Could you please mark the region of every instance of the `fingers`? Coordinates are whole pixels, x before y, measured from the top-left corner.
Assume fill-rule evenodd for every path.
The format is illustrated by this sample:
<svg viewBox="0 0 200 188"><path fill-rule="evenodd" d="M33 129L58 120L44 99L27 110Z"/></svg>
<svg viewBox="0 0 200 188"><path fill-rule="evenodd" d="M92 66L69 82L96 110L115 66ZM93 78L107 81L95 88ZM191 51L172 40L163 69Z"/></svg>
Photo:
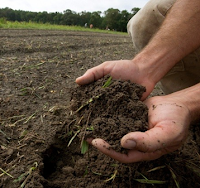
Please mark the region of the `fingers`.
<svg viewBox="0 0 200 188"><path fill-rule="evenodd" d="M105 63L103 63L86 71L85 74L80 77L79 76L76 80L76 83L80 85L85 85L95 81L101 78L107 74L109 73L105 71Z"/></svg>
<svg viewBox="0 0 200 188"><path fill-rule="evenodd" d="M91 140L93 139L88 140L90 143L100 151L106 155L122 163L131 163L135 162L144 161L153 160L158 158L164 154L165 154L165 151L161 151L159 150L155 152L146 153L138 151L139 150L131 150L127 153L129 154L124 154L114 151L110 145L106 142L103 140L99 138Z"/></svg>
<svg viewBox="0 0 200 188"><path fill-rule="evenodd" d="M93 69L89 69L89 70L85 72L85 74L81 76L76 79L76 83L80 85L85 85L95 81L95 72L94 74Z"/></svg>
<svg viewBox="0 0 200 188"><path fill-rule="evenodd" d="M121 160L119 159L123 158L123 154L118 153L112 149L110 145L102 139L98 138L92 140L91 144L99 150L106 155L107 155L116 160Z"/></svg>
<svg viewBox="0 0 200 188"><path fill-rule="evenodd" d="M180 134L180 132L174 126L172 130L170 123L166 125L168 125L167 128L161 126L157 126L145 132L133 132L129 133L122 138L121 143L122 147L129 149L128 154L119 153L113 150L111 146L106 142L103 140L99 138L95 139L88 139L88 142L98 149L98 150L116 160L123 163L131 163L135 162L153 160L158 158L165 154L169 153L173 151L174 151L180 147L184 139L184 136Z"/></svg>
<svg viewBox="0 0 200 188"><path fill-rule="evenodd" d="M162 127L161 127L158 126L145 132L133 132L129 133L122 138L121 143L122 147L129 149L136 149L142 152L153 152L167 148L173 148L173 150L178 149L179 145L180 146L183 139L181 135L175 128L173 129Z"/></svg>

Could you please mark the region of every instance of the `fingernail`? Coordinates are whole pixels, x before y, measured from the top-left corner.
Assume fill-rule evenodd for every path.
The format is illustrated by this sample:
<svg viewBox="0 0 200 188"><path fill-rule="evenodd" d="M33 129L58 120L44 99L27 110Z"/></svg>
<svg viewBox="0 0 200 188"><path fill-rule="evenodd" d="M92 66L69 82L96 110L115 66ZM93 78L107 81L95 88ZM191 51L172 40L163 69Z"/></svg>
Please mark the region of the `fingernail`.
<svg viewBox="0 0 200 188"><path fill-rule="evenodd" d="M125 143L125 148L130 149L134 149L136 146L136 142L132 140L127 140Z"/></svg>

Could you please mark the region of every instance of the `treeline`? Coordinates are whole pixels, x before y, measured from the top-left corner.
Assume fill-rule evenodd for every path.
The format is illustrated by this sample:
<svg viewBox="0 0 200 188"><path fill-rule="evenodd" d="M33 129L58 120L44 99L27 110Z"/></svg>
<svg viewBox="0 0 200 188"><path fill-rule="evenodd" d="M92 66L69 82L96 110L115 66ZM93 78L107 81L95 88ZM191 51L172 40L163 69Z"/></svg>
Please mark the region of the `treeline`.
<svg viewBox="0 0 200 188"><path fill-rule="evenodd" d="M137 13L137 12L141 9L136 7L131 10L131 13L125 10L119 11L121 10L111 8L107 10L103 13L101 11L89 12L84 11L79 13L76 13L76 12L69 9L66 10L62 13L59 12L49 13L45 11L43 12L34 12L18 10L14 10L10 8L4 8L0 9L0 18L4 18L9 21L29 22L30 21L40 23L47 23L60 25L79 26L84 26L88 27L92 24L94 28L105 29L107 29L119 31L126 32L126 26L129 19Z"/></svg>

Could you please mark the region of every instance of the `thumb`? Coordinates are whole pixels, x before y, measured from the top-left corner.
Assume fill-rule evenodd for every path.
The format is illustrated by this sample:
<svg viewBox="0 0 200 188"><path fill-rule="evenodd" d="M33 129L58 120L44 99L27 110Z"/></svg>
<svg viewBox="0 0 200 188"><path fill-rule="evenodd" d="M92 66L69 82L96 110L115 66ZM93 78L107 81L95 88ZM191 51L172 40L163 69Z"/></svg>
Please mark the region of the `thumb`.
<svg viewBox="0 0 200 188"><path fill-rule="evenodd" d="M104 64L104 63L97 66L87 70L84 74L76 79L76 83L80 85L85 85L93 82L101 78L107 74L104 69Z"/></svg>
<svg viewBox="0 0 200 188"><path fill-rule="evenodd" d="M170 147L171 150L173 150L177 149L180 144L181 140L181 136L179 139L176 130L170 131L170 129L166 129L163 127L155 127L145 132L133 132L129 133L126 135L121 139L121 146L127 149L136 149L143 152L152 152L163 149L167 147Z"/></svg>

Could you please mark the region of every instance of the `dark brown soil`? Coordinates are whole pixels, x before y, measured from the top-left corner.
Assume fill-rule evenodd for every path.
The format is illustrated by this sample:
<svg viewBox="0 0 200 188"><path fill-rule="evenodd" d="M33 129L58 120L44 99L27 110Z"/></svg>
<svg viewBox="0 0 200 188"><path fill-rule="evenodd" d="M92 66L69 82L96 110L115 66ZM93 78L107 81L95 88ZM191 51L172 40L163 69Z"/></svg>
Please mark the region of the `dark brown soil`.
<svg viewBox="0 0 200 188"><path fill-rule="evenodd" d="M188 139L180 150L164 156L154 161L136 163L129 165L122 164L102 154L90 146L86 154L81 154L81 146L82 138L99 135L113 145L119 146L118 135L107 126L117 126L116 130L128 123L133 126L127 126L123 134L134 130L128 129L137 125L140 131L145 131L146 127L140 128L141 120L147 122L147 112L145 106L137 99L141 96L140 87L128 82L114 81L110 86L103 88L102 85L106 82L107 77L88 86L78 87L75 83L75 78L81 75L89 68L99 64L106 60L129 59L133 57L131 39L125 35L120 35L66 31L22 30L0 30L0 187L11 188L19 187L70 188L85 187L90 188L113 187L178 187L177 183L182 187L200 187L200 175L199 150L200 146L199 125L192 125ZM145 182L145 177L149 180L155 180L164 181L163 184ZM163 94L157 85L152 95L158 95ZM132 104L139 105L138 110L129 113L132 109ZM145 116L134 120L134 113ZM75 114L75 111L83 105L85 106ZM113 144L114 138L118 143ZM90 99L94 100L86 104ZM131 93L136 90L136 94ZM101 129L101 133L96 127ZM104 131L107 135L103 136Z"/></svg>
<svg viewBox="0 0 200 188"><path fill-rule="evenodd" d="M121 151L120 142L121 138L126 134L130 132L139 131L146 131L148 128L148 108L139 100L145 91L144 87L127 81L111 80L108 76L106 77L86 86L77 87L74 92L72 92L71 108L73 112L73 118L77 120L73 122L73 124L67 127L68 131L73 130L73 132L80 132L76 135L82 140L88 138L101 138L108 142L117 151ZM108 82L108 86L106 85Z"/></svg>

